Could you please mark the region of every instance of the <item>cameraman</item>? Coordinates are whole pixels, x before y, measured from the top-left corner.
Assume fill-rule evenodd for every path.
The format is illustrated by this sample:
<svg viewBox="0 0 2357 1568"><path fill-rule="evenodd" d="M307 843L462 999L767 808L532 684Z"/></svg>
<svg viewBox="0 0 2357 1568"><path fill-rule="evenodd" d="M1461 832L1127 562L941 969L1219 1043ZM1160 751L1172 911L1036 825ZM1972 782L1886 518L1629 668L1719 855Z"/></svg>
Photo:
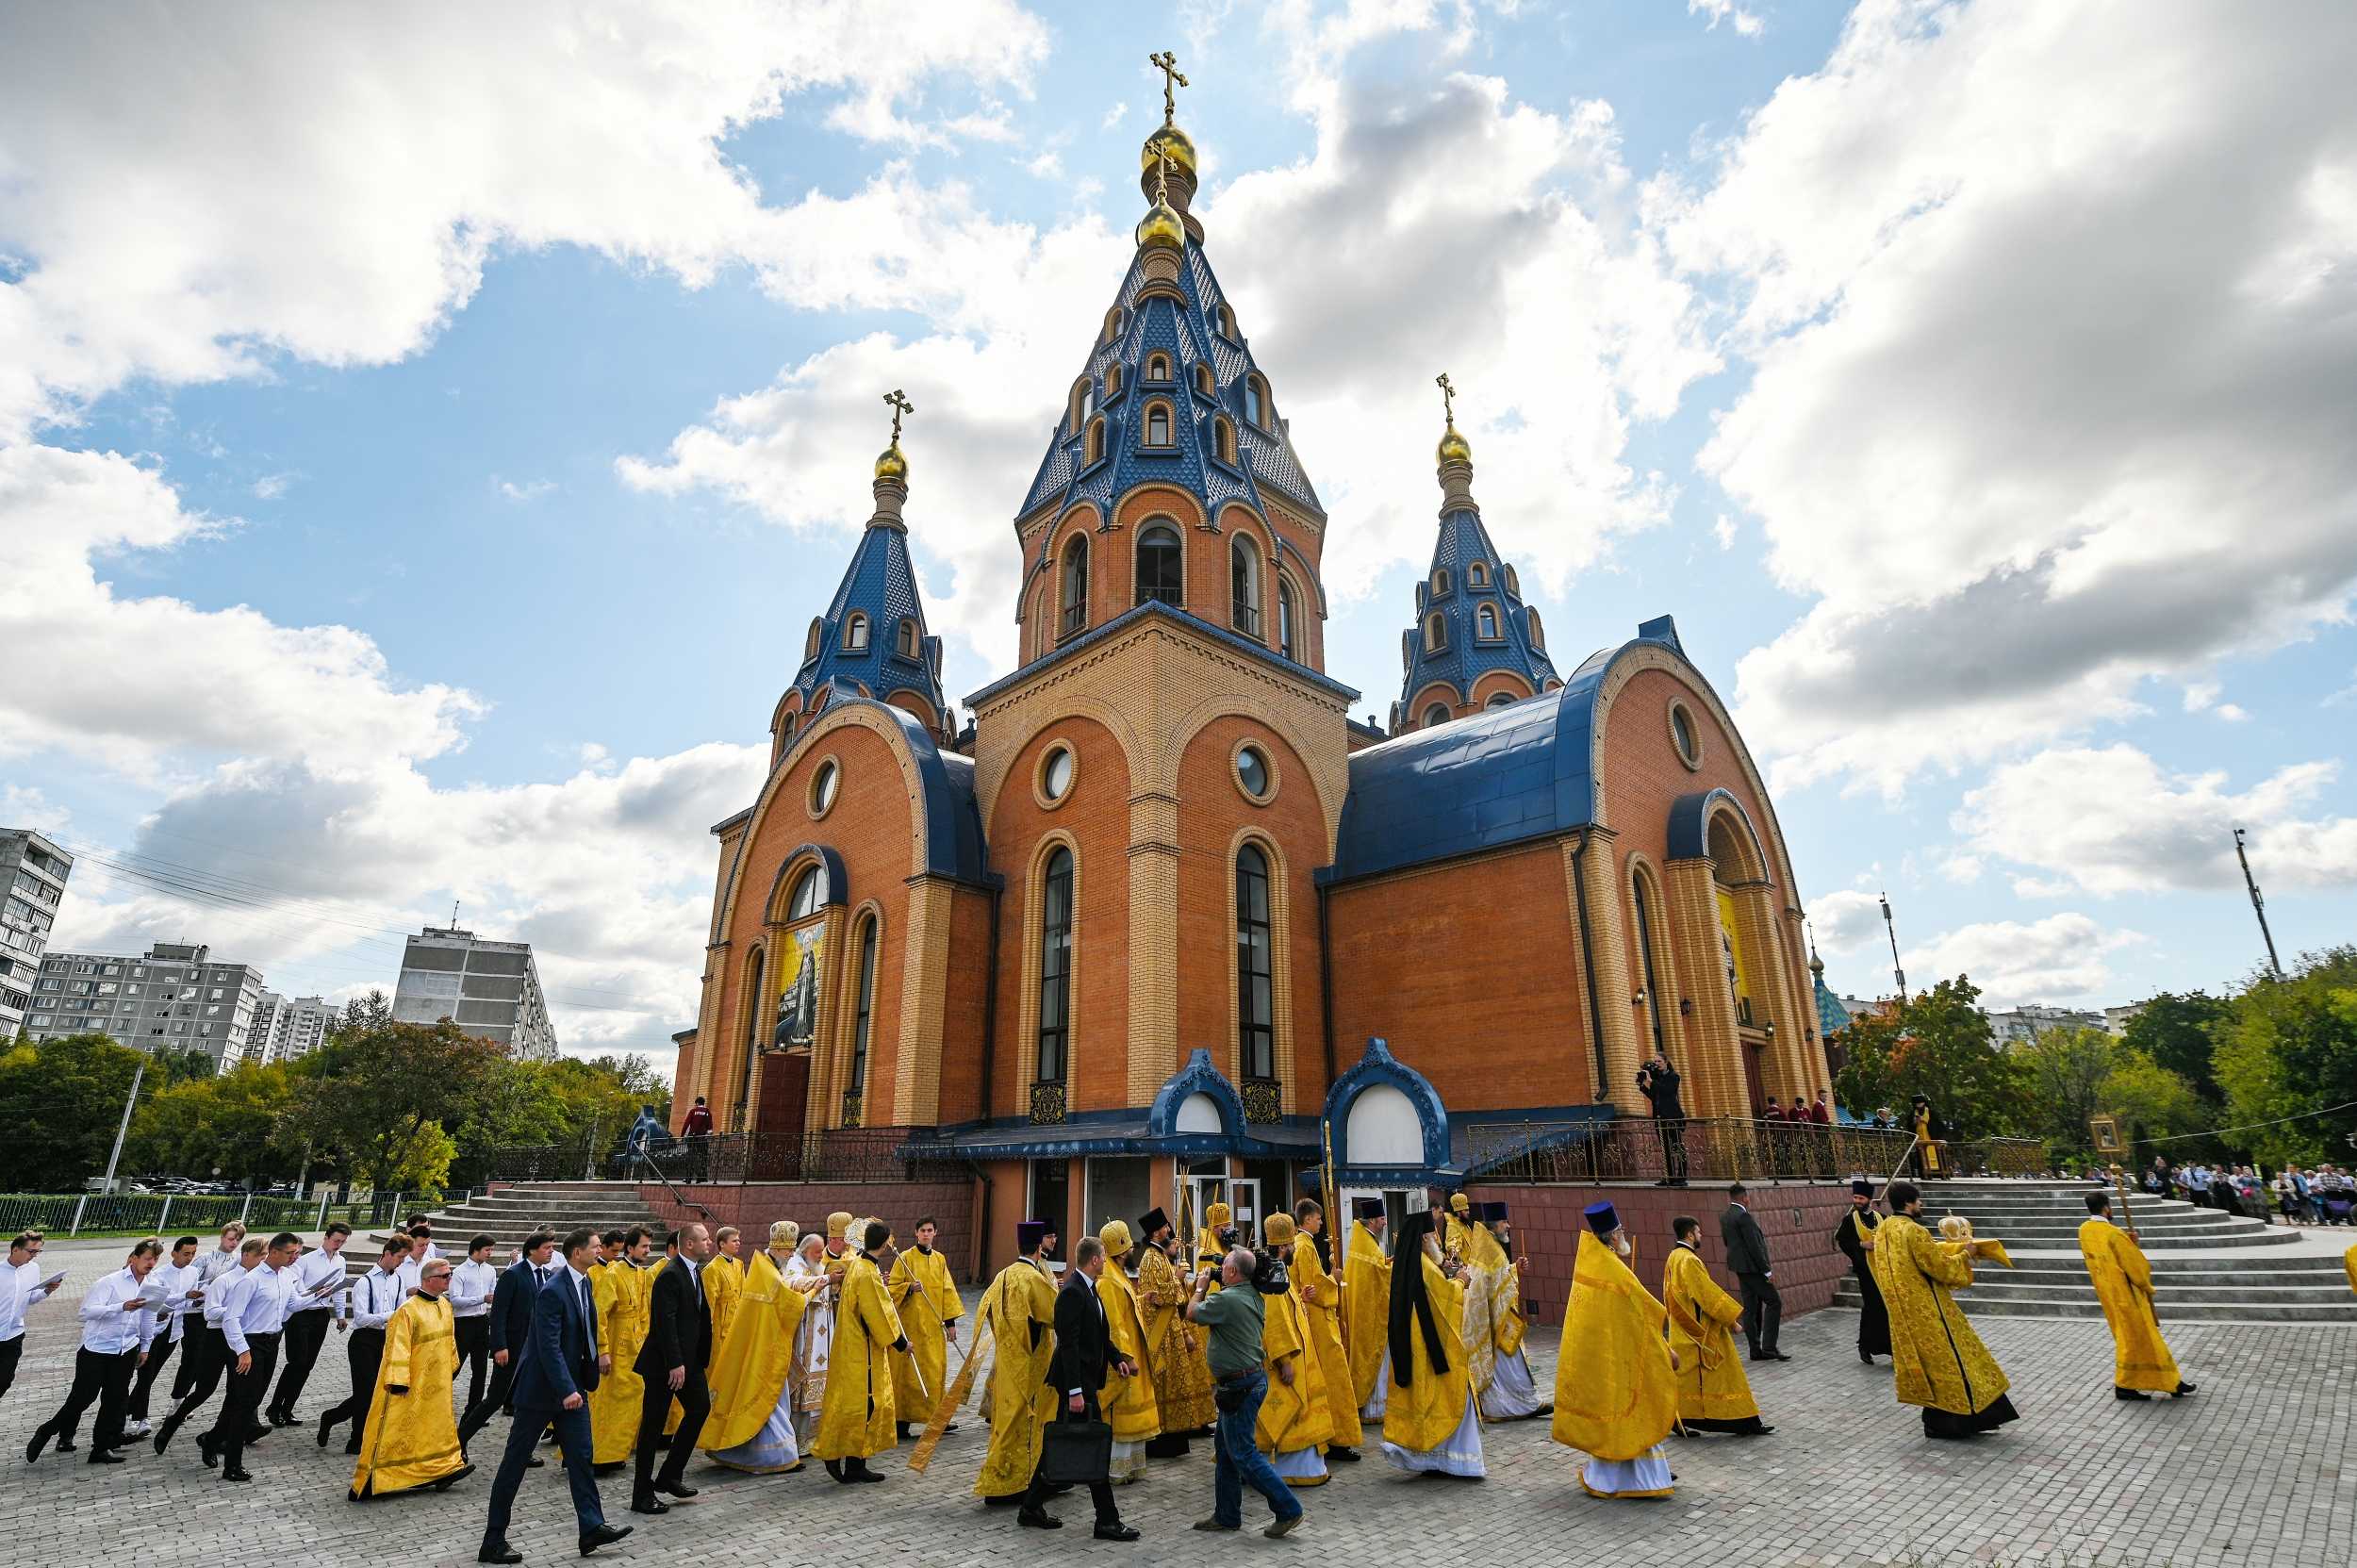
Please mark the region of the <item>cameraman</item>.
<svg viewBox="0 0 2357 1568"><path fill-rule="evenodd" d="M1681 1078L1657 1044L1651 1060L1638 1068L1636 1085L1650 1103L1663 1151L1665 1178L1656 1185L1686 1186L1688 1170L1684 1146L1685 1117L1680 1096Z"/></svg>
<svg viewBox="0 0 2357 1568"><path fill-rule="evenodd" d="M1209 1327L1208 1362L1214 1380L1216 1476L1213 1515L1194 1525L1195 1530L1240 1530L1243 1490L1247 1483L1267 1499L1276 1517L1262 1533L1280 1540L1299 1525L1303 1507L1256 1446L1257 1419L1268 1387L1262 1365L1263 1302L1259 1290L1247 1288L1259 1264L1255 1253L1240 1247L1228 1251L1217 1273L1222 1291L1207 1298L1213 1274L1208 1266L1197 1274L1186 1310L1188 1320ZM1291 1373L1291 1362L1285 1362L1281 1373Z"/></svg>

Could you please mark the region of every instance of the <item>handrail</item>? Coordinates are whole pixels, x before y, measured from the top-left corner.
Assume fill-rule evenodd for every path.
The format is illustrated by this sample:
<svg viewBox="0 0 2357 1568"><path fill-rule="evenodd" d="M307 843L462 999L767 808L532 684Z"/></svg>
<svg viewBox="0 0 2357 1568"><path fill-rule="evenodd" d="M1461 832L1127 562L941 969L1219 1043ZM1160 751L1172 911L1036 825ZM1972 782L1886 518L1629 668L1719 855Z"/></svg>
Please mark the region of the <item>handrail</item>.
<svg viewBox="0 0 2357 1568"><path fill-rule="evenodd" d="M653 1172L672 1202L682 1207L692 1210L702 1219L709 1221L713 1216L709 1209L681 1194L669 1178L652 1159L643 1145L633 1145L630 1151L638 1162Z"/></svg>

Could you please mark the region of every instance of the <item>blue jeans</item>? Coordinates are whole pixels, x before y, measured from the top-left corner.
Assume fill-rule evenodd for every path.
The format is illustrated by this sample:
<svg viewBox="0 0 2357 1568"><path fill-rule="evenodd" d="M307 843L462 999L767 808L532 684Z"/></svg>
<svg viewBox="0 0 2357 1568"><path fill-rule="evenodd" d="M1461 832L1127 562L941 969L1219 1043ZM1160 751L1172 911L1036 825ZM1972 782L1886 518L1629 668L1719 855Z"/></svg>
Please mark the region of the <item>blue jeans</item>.
<svg viewBox="0 0 2357 1568"><path fill-rule="evenodd" d="M1228 1527L1241 1527L1242 1492L1246 1483L1267 1499L1277 1521L1299 1517L1303 1507L1256 1446L1257 1417L1267 1393L1266 1374L1256 1370L1242 1378L1219 1384L1222 1389L1233 1389L1239 1381L1246 1388L1242 1407L1234 1412L1218 1411L1215 1422L1215 1489L1214 1520Z"/></svg>

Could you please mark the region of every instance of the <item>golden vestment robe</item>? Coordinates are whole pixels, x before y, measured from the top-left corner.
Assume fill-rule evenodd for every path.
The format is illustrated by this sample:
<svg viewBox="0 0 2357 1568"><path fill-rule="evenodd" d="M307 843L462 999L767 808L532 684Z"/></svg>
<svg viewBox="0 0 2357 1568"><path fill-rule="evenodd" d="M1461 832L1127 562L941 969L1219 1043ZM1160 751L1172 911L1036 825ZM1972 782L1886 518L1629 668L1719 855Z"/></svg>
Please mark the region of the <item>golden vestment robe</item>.
<svg viewBox="0 0 2357 1568"><path fill-rule="evenodd" d="M1053 1417L1059 1400L1045 1378L1054 1345L1055 1288L1046 1272L1030 1260L1020 1259L1004 1269L984 1294L979 1314L988 1327L996 1348L987 1394L991 1434L988 1449L974 1489L977 1495L991 1497L1017 1494L1025 1491L1037 1466L1046 1426Z"/></svg>
<svg viewBox="0 0 2357 1568"><path fill-rule="evenodd" d="M1341 1288L1323 1269L1312 1236L1296 1234L1289 1273L1291 1287L1309 1345L1327 1395L1332 1444L1354 1448L1363 1442L1351 1366L1341 1339Z"/></svg>
<svg viewBox="0 0 2357 1568"><path fill-rule="evenodd" d="M1231 1224L1232 1213L1229 1204L1216 1201L1207 1207L1204 1216L1204 1225L1197 1235L1195 1268L1211 1267L1214 1273L1209 1293L1216 1293L1221 1287L1217 1273L1226 1250L1217 1240L1217 1231Z"/></svg>
<svg viewBox="0 0 2357 1568"><path fill-rule="evenodd" d="M2151 1296L2151 1274L2149 1261L2125 1230L2106 1219L2092 1216L2080 1227L2078 1243L2116 1346L2115 1382L2121 1389L2171 1393L2184 1379L2158 1328Z"/></svg>
<svg viewBox="0 0 2357 1568"><path fill-rule="evenodd" d="M1268 1385L1256 1426L1256 1444L1271 1458L1327 1444L1332 1441L1333 1414L1320 1365L1308 1339L1309 1329L1299 1302L1290 1291L1282 1295L1263 1296L1263 1364ZM1294 1488L1324 1483L1326 1477L1288 1477L1287 1485ZM1290 1358L1294 1374L1290 1386L1279 1377L1278 1364Z"/></svg>
<svg viewBox="0 0 2357 1568"><path fill-rule="evenodd" d="M2352 1292L2357 1294L2357 1245L2353 1245L2345 1254L2344 1261L2345 1272L2348 1276Z"/></svg>
<svg viewBox="0 0 2357 1568"><path fill-rule="evenodd" d="M1178 1433L1192 1432L1211 1425L1215 1415L1204 1336L1184 1318L1182 1309L1191 1294L1165 1254L1150 1245L1142 1250L1135 1290L1144 1324L1144 1345L1162 1430Z"/></svg>
<svg viewBox="0 0 2357 1568"><path fill-rule="evenodd" d="M1611 1462L1640 1460L1670 1434L1678 1417L1678 1391L1663 1330L1667 1310L1640 1282L1613 1248L1588 1230L1580 1236L1567 1316L1558 1352L1552 1435L1557 1442Z"/></svg>
<svg viewBox="0 0 2357 1568"><path fill-rule="evenodd" d="M1970 1246L1942 1246L1919 1221L1902 1213L1886 1219L1875 1231L1876 1246L1870 1256L1890 1319L1897 1398L1901 1403L1961 1415L1979 1413L2006 1393L2009 1382L1953 1299L1952 1292L1973 1283Z"/></svg>
<svg viewBox="0 0 2357 1568"><path fill-rule="evenodd" d="M623 1258L597 1268L592 1279L592 1296L597 1313L597 1343L600 1355L610 1358L610 1366L601 1373L600 1386L587 1396L593 1433L593 1461L598 1464L621 1463L634 1457L641 1411L644 1380L633 1368L648 1332L653 1273Z"/></svg>
<svg viewBox="0 0 2357 1568"><path fill-rule="evenodd" d="M1353 1396L1358 1407L1363 1408L1375 1398L1376 1379L1383 1375L1393 1261L1385 1257L1378 1241L1361 1221L1353 1220L1344 1257L1343 1321Z"/></svg>
<svg viewBox="0 0 2357 1568"><path fill-rule="evenodd" d="M1095 1286L1107 1322L1109 1347L1106 1378L1099 1392L1099 1413L1112 1426L1113 1438L1120 1443L1145 1443L1159 1435L1162 1428L1157 1401L1151 1362L1146 1348L1143 1315L1131 1283L1119 1263L1109 1260ZM1123 1377L1113 1364L1126 1357L1139 1369L1134 1377Z"/></svg>
<svg viewBox="0 0 2357 1568"><path fill-rule="evenodd" d="M699 1276L708 1306L712 1328L712 1348L708 1368L717 1364L736 1313L749 1275L747 1264L741 1260L717 1252Z"/></svg>
<svg viewBox="0 0 2357 1568"><path fill-rule="evenodd" d="M903 1335L880 1270L864 1253L849 1254L839 1288L834 1334L824 1405L811 1452L822 1461L869 1457L894 1447L896 1441L896 1413L888 1348Z"/></svg>
<svg viewBox="0 0 2357 1568"><path fill-rule="evenodd" d="M786 1396L798 1332L810 1302L807 1294L788 1287L777 1263L766 1252L756 1255L749 1278L738 1297L728 1342L717 1354L710 1376L711 1411L699 1444L707 1455L740 1447L759 1433Z"/></svg>
<svg viewBox="0 0 2357 1568"><path fill-rule="evenodd" d="M1414 1259L1393 1259L1393 1267L1422 1267L1425 1290L1448 1363L1446 1371L1435 1372L1420 1323L1411 1320L1409 1335L1412 1362L1405 1387L1397 1365L1391 1367L1383 1426L1383 1441L1403 1449L1425 1453L1445 1442L1466 1418L1470 1391L1463 1341L1463 1290L1419 1248Z"/></svg>
<svg viewBox="0 0 2357 1568"><path fill-rule="evenodd" d="M963 1318L965 1311L951 1280L947 1257L938 1251L921 1251L914 1247L898 1254L889 1279L890 1296L910 1345L910 1351L891 1354L898 1420L920 1427L933 1419L935 1403L948 1388L948 1341L944 1323Z"/></svg>
<svg viewBox="0 0 2357 1568"><path fill-rule="evenodd" d="M1687 1422L1736 1422L1757 1417L1758 1409L1734 1345L1732 1328L1741 1320L1742 1305L1713 1281L1702 1258L1691 1246L1673 1246L1665 1264L1662 1299L1670 1320L1669 1345L1677 1361L1678 1415Z"/></svg>
<svg viewBox="0 0 2357 1568"><path fill-rule="evenodd" d="M387 1495L433 1484L469 1468L458 1441L452 1389L458 1366L451 1305L446 1299L420 1295L404 1303L388 1321L374 1395L365 1424L360 1455L350 1489L354 1499Z"/></svg>

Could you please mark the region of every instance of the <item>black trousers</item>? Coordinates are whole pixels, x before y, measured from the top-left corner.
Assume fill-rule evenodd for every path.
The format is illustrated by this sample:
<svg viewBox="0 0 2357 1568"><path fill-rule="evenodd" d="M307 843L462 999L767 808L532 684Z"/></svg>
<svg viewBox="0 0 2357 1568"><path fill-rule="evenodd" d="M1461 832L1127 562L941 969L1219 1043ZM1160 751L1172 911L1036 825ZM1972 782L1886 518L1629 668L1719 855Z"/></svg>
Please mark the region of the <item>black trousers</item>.
<svg viewBox="0 0 2357 1568"><path fill-rule="evenodd" d="M180 1366L175 1375L173 1392L174 1402L183 1401L202 1383L207 1396L218 1384L221 1358L225 1343L219 1329L205 1324L200 1315L191 1314L185 1331Z"/></svg>
<svg viewBox="0 0 2357 1568"><path fill-rule="evenodd" d="M128 1402L128 1413L133 1420L145 1421L149 1416L151 1393L167 1364L173 1362L177 1346L169 1337L169 1324L158 1329L146 1360L139 1368L133 1381Z"/></svg>
<svg viewBox="0 0 2357 1568"><path fill-rule="evenodd" d="M124 1444L124 1429L130 1379L138 1365L140 1350L136 1345L123 1353L98 1353L86 1348L77 1349L73 1381L64 1403L41 1429L62 1444L72 1443L83 1413L94 1400L99 1405L91 1440L92 1463L101 1453Z"/></svg>
<svg viewBox="0 0 2357 1568"><path fill-rule="evenodd" d="M703 1368L689 1366L679 1391L668 1388L667 1376L659 1372L647 1375L635 1451L634 1503L652 1501L656 1483L673 1487L682 1485L685 1468L711 1409ZM655 1470L654 1458L674 1398L683 1411L682 1424L672 1438L659 1475Z"/></svg>
<svg viewBox="0 0 2357 1568"><path fill-rule="evenodd" d="M255 1426L278 1362L281 1336L276 1333L248 1335L250 1365L242 1373L236 1369L237 1352L228 1352L227 1390L223 1410L206 1439L220 1453L225 1473L239 1470L248 1430Z"/></svg>
<svg viewBox="0 0 2357 1568"><path fill-rule="evenodd" d="M322 1429L332 1429L335 1425L349 1420L353 1426L345 1452L358 1454L365 1423L373 1396L385 1342L385 1330L380 1328L364 1328L349 1331L348 1361L352 1388L350 1396L321 1415Z"/></svg>
<svg viewBox="0 0 2357 1568"><path fill-rule="evenodd" d="M1119 1524L1120 1518L1109 1478L1087 1482L1095 1510L1095 1523L1100 1526ZM1056 1486L1045 1478L1040 1466L1035 1466L1034 1474L1022 1499L1021 1508L1026 1510L1041 1510ZM1096 1421L1101 1419L1096 1390L1085 1390L1084 1410L1077 1415L1071 1412L1065 1401L1060 1398L1057 1419L1061 1421ZM1045 1445L1041 1465L1044 1466Z"/></svg>
<svg viewBox="0 0 2357 1568"><path fill-rule="evenodd" d="M508 1364L491 1366L488 1383L481 1396L471 1399L461 1414L458 1429L462 1445L468 1444L493 1416L508 1405L516 1368L518 1352L511 1351Z"/></svg>
<svg viewBox="0 0 2357 1568"><path fill-rule="evenodd" d="M453 1320L455 1349L461 1365L468 1370L470 1378L467 1401L460 1407L463 1411L470 1411L480 1400L485 1388L489 1353L489 1317L486 1314Z"/></svg>
<svg viewBox="0 0 2357 1568"><path fill-rule="evenodd" d="M13 1384L24 1345L24 1337L20 1336L0 1343L0 1396L5 1396Z"/></svg>
<svg viewBox="0 0 2357 1568"><path fill-rule="evenodd" d="M287 1319L281 1350L283 1364L266 1410L289 1419L330 1330L333 1308L314 1308L296 1312Z"/></svg>
<svg viewBox="0 0 2357 1568"><path fill-rule="evenodd" d="M1683 1185L1688 1180L1688 1158L1683 1140L1687 1119L1682 1115L1657 1115L1655 1124L1662 1147L1666 1180Z"/></svg>
<svg viewBox="0 0 2357 1568"><path fill-rule="evenodd" d="M1782 1306L1780 1293L1766 1275L1744 1273L1738 1276L1742 1309L1741 1324L1752 1356L1773 1355L1778 1351Z"/></svg>

